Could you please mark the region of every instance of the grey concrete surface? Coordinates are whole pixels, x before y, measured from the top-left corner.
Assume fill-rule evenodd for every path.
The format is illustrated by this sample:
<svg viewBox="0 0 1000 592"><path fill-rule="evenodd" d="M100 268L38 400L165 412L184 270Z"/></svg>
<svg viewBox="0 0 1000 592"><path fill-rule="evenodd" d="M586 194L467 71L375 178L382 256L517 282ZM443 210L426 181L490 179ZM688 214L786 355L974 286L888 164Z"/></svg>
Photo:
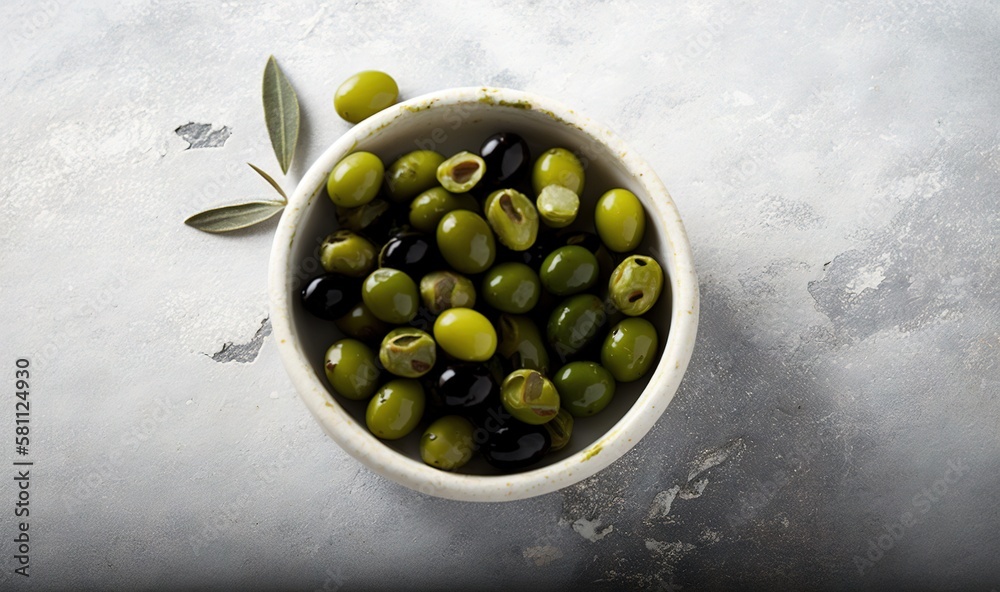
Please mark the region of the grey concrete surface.
<svg viewBox="0 0 1000 592"><path fill-rule="evenodd" d="M1000 7L990 1L566 2L210 2L42 0L4 2L0 8L2 169L0 180L0 376L4 376L0 437L7 468L0 470L0 588L7 590L166 589L621 589L1000 590L1000 364L1000 250L997 245L1000 156ZM577 486L533 500L499 505L462 504L422 496L371 474L324 436L299 401L281 365L267 322L266 269L273 223L228 237L204 235L182 225L184 217L207 206L270 195L244 161L278 172L264 126L259 94L262 65L273 52L301 96L305 128L286 187L348 126L335 117L330 98L339 81L357 70L377 67L395 74L405 98L451 86L486 84L524 89L559 99L613 128L659 172L685 218L702 283L702 324L691 366L675 400L650 434L612 467ZM21 357L31 359L30 578L15 574L14 369Z"/></svg>

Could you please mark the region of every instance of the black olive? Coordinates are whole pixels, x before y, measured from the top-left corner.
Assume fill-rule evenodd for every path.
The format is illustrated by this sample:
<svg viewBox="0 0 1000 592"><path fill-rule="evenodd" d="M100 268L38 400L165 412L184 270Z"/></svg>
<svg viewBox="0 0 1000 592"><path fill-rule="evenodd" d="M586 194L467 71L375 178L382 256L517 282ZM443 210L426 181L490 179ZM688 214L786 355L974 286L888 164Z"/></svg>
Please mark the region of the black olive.
<svg viewBox="0 0 1000 592"><path fill-rule="evenodd" d="M525 468L538 462L551 447L551 436L544 426L527 425L511 418L507 424L490 434L483 449L484 459L493 466L503 470L513 470Z"/></svg>
<svg viewBox="0 0 1000 592"><path fill-rule="evenodd" d="M442 368L430 385L432 397L444 407L458 412L471 413L484 408L499 401L499 385L487 364L467 363L453 363Z"/></svg>
<svg viewBox="0 0 1000 592"><path fill-rule="evenodd" d="M379 266L396 269L403 271L418 281L423 275L442 268L444 263L433 239L421 233L409 232L404 232L389 239L383 246L379 255Z"/></svg>
<svg viewBox="0 0 1000 592"><path fill-rule="evenodd" d="M495 433L505 426L516 421L513 417L503 406L499 399L481 407L472 409L465 414L466 418L473 423L477 432L482 434L481 438L485 441L485 438Z"/></svg>
<svg viewBox="0 0 1000 592"><path fill-rule="evenodd" d="M304 307L307 311L316 316L328 320L335 320L344 316L355 306L360 302L362 280L334 273L330 273L313 278L301 291L301 300Z"/></svg>
<svg viewBox="0 0 1000 592"><path fill-rule="evenodd" d="M503 185L508 186L518 182L525 176L529 169L531 161L530 152L527 144L521 136L510 132L502 132L493 135L486 139L480 150L480 154L486 164L486 169L483 180L495 187Z"/></svg>

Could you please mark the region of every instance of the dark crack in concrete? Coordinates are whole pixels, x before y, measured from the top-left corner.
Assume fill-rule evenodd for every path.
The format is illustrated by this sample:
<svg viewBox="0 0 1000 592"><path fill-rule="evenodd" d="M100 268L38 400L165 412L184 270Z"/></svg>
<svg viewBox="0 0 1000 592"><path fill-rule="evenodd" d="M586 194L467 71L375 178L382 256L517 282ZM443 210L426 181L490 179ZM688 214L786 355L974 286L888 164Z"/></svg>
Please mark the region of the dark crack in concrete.
<svg viewBox="0 0 1000 592"><path fill-rule="evenodd" d="M263 344L265 338L271 334L272 329L269 317L265 317L261 324L249 342L236 344L232 342L225 343L220 350L210 357L215 361L221 363L237 362L240 363L249 363L254 361L257 357Z"/></svg>
<svg viewBox="0 0 1000 592"><path fill-rule="evenodd" d="M231 135L232 132L228 126L223 126L219 129L213 129L212 123L198 123L190 122L175 129L175 133L184 140L189 143L188 149L223 147Z"/></svg>

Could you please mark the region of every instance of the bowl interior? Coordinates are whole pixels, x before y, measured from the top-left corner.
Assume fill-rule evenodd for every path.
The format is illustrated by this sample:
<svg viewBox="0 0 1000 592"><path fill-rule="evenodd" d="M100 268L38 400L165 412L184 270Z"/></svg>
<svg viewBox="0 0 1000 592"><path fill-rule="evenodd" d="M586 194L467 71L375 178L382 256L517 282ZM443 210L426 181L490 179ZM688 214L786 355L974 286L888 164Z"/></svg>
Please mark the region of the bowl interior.
<svg viewBox="0 0 1000 592"><path fill-rule="evenodd" d="M661 365L671 317L671 290L675 273L674 262L658 210L649 206L657 197L649 194L641 179L633 177L616 154L574 125L547 111L533 109L526 103L501 104L479 100L422 108L404 109L390 123L377 128L330 161L330 168L347 153L363 150L375 153L388 165L401 155L416 149L433 149L447 156L463 150L477 152L485 137L500 131L510 131L520 134L529 144L533 158L552 146L568 148L580 156L585 166L586 183L581 199L581 214L574 227L593 231L593 212L597 199L607 190L620 187L632 190L647 206L647 228L644 240L637 252L653 256L661 263L667 276L664 294L647 317L656 327L660 336L656 362ZM313 196L307 205L291 245L291 261L301 263L292 286L295 291L309 278L322 273L318 260L318 248L323 239L337 228L334 206L326 195L325 177L309 193ZM626 414L647 384L656 369L652 368L643 380L626 384L619 384L613 402L598 415L575 420L571 443L559 452L550 454L532 469L548 466L579 452L605 434ZM292 325L320 383L328 386L323 368L325 350L335 341L343 337L333 323L319 320L305 312L293 294L290 313ZM404 439L383 443L402 455L419 461L418 445L422 427ZM367 402L350 401L331 395L331 401L342 408L363 426ZM488 475L500 474L477 455L461 472L468 474ZM374 443L384 444L368 433Z"/></svg>

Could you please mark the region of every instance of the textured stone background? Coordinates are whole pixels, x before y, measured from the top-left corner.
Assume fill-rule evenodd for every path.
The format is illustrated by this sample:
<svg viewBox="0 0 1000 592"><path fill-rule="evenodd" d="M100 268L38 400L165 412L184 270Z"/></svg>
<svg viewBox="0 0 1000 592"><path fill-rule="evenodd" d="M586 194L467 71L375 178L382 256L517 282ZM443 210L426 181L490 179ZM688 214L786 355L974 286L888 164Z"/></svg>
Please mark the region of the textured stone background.
<svg viewBox="0 0 1000 592"><path fill-rule="evenodd" d="M566 2L199 2L5 1L0 9L2 168L0 179L1 366L10 383L16 357L33 360L32 578L11 576L13 515L0 511L0 589L280 588L361 590L392 587L472 589L886 589L994 590L1000 587L1000 441L998 177L1000 166L1000 9L990 1ZM395 74L405 98L451 86L490 84L524 89L560 99L613 128L659 172L685 217L702 283L702 324L691 367L673 404L652 432L621 460L588 482L541 498L502 505L461 504L422 496L373 475L327 439L299 402L269 336L265 273L274 223L233 236L207 236L181 225L185 216L211 205L270 194L243 162L278 171L267 140L259 98L260 74L269 53L275 53L302 100L305 133L286 187L348 126L335 117L329 100L338 82L358 69L379 68ZM0 478L0 507L14 502L13 474ZM0 434L12 432L13 403L0 404ZM3 456L13 460L13 443L4 435Z"/></svg>

